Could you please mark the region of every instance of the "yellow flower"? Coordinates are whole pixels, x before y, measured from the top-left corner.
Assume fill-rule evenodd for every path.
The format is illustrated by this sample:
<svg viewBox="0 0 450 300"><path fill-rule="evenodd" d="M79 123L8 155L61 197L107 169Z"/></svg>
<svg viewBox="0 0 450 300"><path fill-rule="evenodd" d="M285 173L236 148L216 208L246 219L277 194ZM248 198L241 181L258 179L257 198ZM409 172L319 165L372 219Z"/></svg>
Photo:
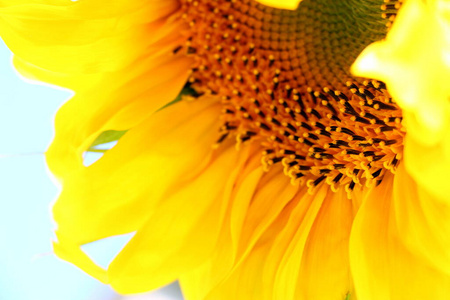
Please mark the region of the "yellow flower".
<svg viewBox="0 0 450 300"><path fill-rule="evenodd" d="M13 62L24 75L75 90L76 95L62 107L55 118L56 136L47 154L49 167L64 187L52 211L58 226L54 252L122 293L145 292L179 279L186 299L274 299L358 299L362 300L445 299L450 293L450 195L445 173L450 165L448 119L449 26L448 1L407 0L401 9L402 1L354 0L255 1L251 0L112 0L107 3L99 0L26 0L0 1L0 34L16 55ZM137 232L106 270L94 264L79 246L99 239L128 232ZM107 151L101 159L88 167L83 165L83 154L103 132L128 130L115 147ZM182 101L172 102L183 89Z"/></svg>

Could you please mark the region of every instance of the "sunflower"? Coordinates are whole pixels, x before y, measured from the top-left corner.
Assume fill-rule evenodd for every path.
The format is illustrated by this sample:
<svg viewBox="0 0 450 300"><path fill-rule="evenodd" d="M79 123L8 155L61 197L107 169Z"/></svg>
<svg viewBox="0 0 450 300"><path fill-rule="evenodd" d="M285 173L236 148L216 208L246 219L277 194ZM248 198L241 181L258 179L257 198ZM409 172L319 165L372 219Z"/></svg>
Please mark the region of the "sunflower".
<svg viewBox="0 0 450 300"><path fill-rule="evenodd" d="M15 54L15 67L26 76L75 90L76 95L60 109L55 119L56 135L47 155L49 168L62 184L62 192L52 211L57 225L54 252L124 294L144 292L178 280L187 299L301 299L446 299L450 293L450 189L446 179L450 158L448 139L450 40L450 7L446 1L344 0L265 1L243 0L111 0L106 4L99 0L0 0L0 34ZM98 239L132 232L136 234L105 270L94 263L79 247ZM84 167L82 155L106 136L120 141L94 164Z"/></svg>

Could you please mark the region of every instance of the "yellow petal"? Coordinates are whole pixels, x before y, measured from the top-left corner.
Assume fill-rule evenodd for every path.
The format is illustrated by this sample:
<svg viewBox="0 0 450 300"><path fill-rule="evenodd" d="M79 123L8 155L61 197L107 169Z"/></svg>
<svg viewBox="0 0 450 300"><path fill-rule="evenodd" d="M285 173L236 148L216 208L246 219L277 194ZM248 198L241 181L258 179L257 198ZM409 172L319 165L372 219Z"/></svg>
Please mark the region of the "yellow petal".
<svg viewBox="0 0 450 300"><path fill-rule="evenodd" d="M404 113L404 123L408 131L408 134L424 145L433 146L441 142L449 126L450 118L450 103L448 99L450 95L450 87L447 82L450 75L450 6L444 7L445 1L437 1L407 0L400 10L392 28L389 32L385 41L377 42L367 47L356 61L352 69L355 75L379 79L386 82L389 91L401 107Z"/></svg>
<svg viewBox="0 0 450 300"><path fill-rule="evenodd" d="M214 284L205 298L205 289L210 289L210 285L205 285L203 278L216 275L213 263L207 268L188 274L180 279L181 285L187 299L203 299L207 300L234 299L249 300L247 299L271 300L284 299L288 300L317 299L345 299L347 292L352 289L348 260L348 240L353 214L353 204L347 198L344 190L337 196L324 185L313 195L309 195L304 188L297 195L287 192L283 207L276 214L270 209L261 209L261 214L268 213L273 215L265 226L263 231L258 237L251 249L228 275L216 287ZM259 199L261 204L274 198L269 194L255 196L255 200ZM281 177L275 176L266 183L277 182ZM243 223L244 231L256 225ZM248 240L242 239L241 243L246 244ZM272 190L277 191L276 186L272 186ZM289 186L289 180L284 181ZM284 187L283 183L277 186Z"/></svg>
<svg viewBox="0 0 450 300"><path fill-rule="evenodd" d="M59 241L55 246L55 253L64 253L63 257L75 263L80 263L79 267L91 273L96 273L94 264L85 264L86 259L80 260L80 245L109 236L138 230L147 219L150 212L168 190L177 190L174 186L182 178L188 180L202 170L209 161L211 154L211 144L215 141L218 128L217 119L220 113L220 108L213 99L189 103L184 101L160 111L145 122L129 131L115 147L107 152L101 159L89 167L74 172L64 180L63 190L53 209L54 218L58 226L56 233Z"/></svg>
<svg viewBox="0 0 450 300"><path fill-rule="evenodd" d="M151 29L152 34L145 39L149 46L141 53L134 54L130 52L127 55L130 62L114 72L105 72L105 70L98 70L98 72L88 74L84 73L74 73L69 69L62 66L61 70L47 69L36 64L36 62L26 60L19 56L15 55L13 61L16 68L22 75L33 80L41 81L71 89L75 91L84 91L102 84L107 88L111 88L110 84L105 86L103 82L116 82L117 87L123 82L129 81L135 77L141 76L152 69L168 61L175 60L172 52L174 48L182 42L177 34L173 34L180 30L180 21L163 22L159 20L146 25Z"/></svg>
<svg viewBox="0 0 450 300"><path fill-rule="evenodd" d="M271 255L281 255L282 259L278 262L271 262L273 272L276 272L274 299L344 299L351 286L347 263L345 240L349 229L349 220L336 221L340 218L352 218L351 208L352 204L347 198L344 190L338 192L337 197L326 184L315 191L314 195L306 194L301 196L299 202L286 227L291 229L285 234L281 235L273 242L277 245ZM334 256L331 252L326 255L326 247L332 247L337 252ZM334 233L325 234L326 229ZM331 230L333 220L335 227ZM334 285L325 287L326 283ZM332 207L337 211L331 211ZM327 215L331 219L325 219Z"/></svg>
<svg viewBox="0 0 450 300"><path fill-rule="evenodd" d="M288 9L293 10L297 9L297 8L299 4L302 0L258 0L256 1L267 6L269 6L282 9Z"/></svg>
<svg viewBox="0 0 450 300"><path fill-rule="evenodd" d="M56 118L56 137L48 152L48 164L53 173L60 178L82 167L82 154L101 132L108 130L125 130L133 127L155 111L174 99L184 85L189 75L191 60L185 57L173 55L172 51L180 42L180 20L166 18L178 5L172 1L129 1L115 0L105 5L100 1L81 1L64 3L44 0L42 4L34 1L1 2L0 14L12 22L4 29L20 27L19 33L11 33L11 38L23 39L34 46L18 45L14 62L19 71L27 77L73 89L77 95L62 107ZM106 52L97 47L88 49L89 55L84 55L79 48L102 42ZM107 67L91 68L93 64L101 63L103 59L112 61L115 66L111 68ZM118 48L104 42L116 38L120 39ZM131 37L126 34L127 30L134 32L140 32L144 35L140 38L133 33ZM60 51L65 61L59 61L57 56ZM120 62L116 55L123 55L124 61ZM94 26L96 30L90 30L83 26ZM44 39L42 45L33 39ZM124 44L124 37L133 39ZM130 51L122 47L135 47ZM72 53L83 57L71 57ZM27 33L21 35L21 30Z"/></svg>
<svg viewBox="0 0 450 300"><path fill-rule="evenodd" d="M246 206L251 200L256 188L262 174L262 170L259 166L249 173L239 177L236 181L237 185L233 192L233 197L231 206L224 221L217 245L212 256L196 268L186 273L181 275L179 279L181 283L183 292L185 299L204 299L208 292L216 286L220 281L224 279L233 267L236 259L236 247L233 243L232 238L232 230L240 231L241 228L235 230L236 225L230 225L230 223L236 223L236 217L231 216L231 212L238 206Z"/></svg>
<svg viewBox="0 0 450 300"><path fill-rule="evenodd" d="M401 9L385 41L375 43L369 46L356 61L353 67L353 72L358 75L375 78L385 81L389 91L402 108L404 122L407 132L405 144L405 167L418 183L435 196L445 201L450 201L450 186L446 180L450 163L450 104L448 100L450 96L450 86L447 81L450 76L450 7L447 1L431 1L407 0Z"/></svg>
<svg viewBox="0 0 450 300"><path fill-rule="evenodd" d="M60 73L48 70L37 66L27 61L16 55L13 55L13 64L15 68L21 75L30 80L35 81L44 82L55 86L64 88L72 90L72 91L77 90L85 86L91 86L95 83L100 82L104 75L103 73L83 74L84 73L76 74Z"/></svg>
<svg viewBox="0 0 450 300"><path fill-rule="evenodd" d="M295 194L298 188L290 185L290 179L283 174L281 169L273 168L261 178L262 168L257 164L257 168L248 174L241 176L245 178L242 183L236 186L236 193L229 213L230 219L224 225L224 229L221 235L221 240L215 254L208 261L198 268L184 275L179 279L186 299L203 299L207 294L209 299L223 299L219 297L229 297L231 291L223 292L221 288L218 295L215 288L221 281L225 279L235 266L246 260L248 255L252 255L254 246L264 233L279 216L282 210ZM241 298L247 295L240 290ZM254 167L250 165L248 169L252 170ZM259 292L263 293L263 286ZM276 197L277 201L273 201Z"/></svg>
<svg viewBox="0 0 450 300"><path fill-rule="evenodd" d="M172 57L160 57L161 61L157 63L154 59L140 61L130 67L129 72L121 76L115 73L104 77L100 82L103 89L93 88L80 92L63 106L58 112L55 122L56 131L54 140L47 153L47 159L49 167L54 174L61 179L76 170L83 167L82 156L84 152L101 132L108 130L126 130L136 125L164 105L174 99L184 85L187 79L191 62L189 59Z"/></svg>
<svg viewBox="0 0 450 300"><path fill-rule="evenodd" d="M101 267L92 261L90 257L86 253L82 251L79 244L73 243L69 237L65 237L59 236L59 240L57 242L53 242L53 251L55 255L62 259L69 261L75 265L78 266L89 275L106 284L108 281L106 270Z"/></svg>
<svg viewBox="0 0 450 300"><path fill-rule="evenodd" d="M393 209L395 213L396 230L404 245L420 259L431 267L435 268L444 273L450 278L450 244L450 203L443 203L418 186L401 164L394 179Z"/></svg>
<svg viewBox="0 0 450 300"><path fill-rule="evenodd" d="M110 265L108 272L112 287L121 293L136 293L148 291L169 283L175 280L183 273L205 261L212 253L217 243L229 203L227 199L227 189L231 188L248 157L245 151L236 151L235 147L230 147L211 162L200 175L190 180L181 179L177 182L177 186L167 193L163 201L152 211L147 211L148 216L147 221L123 250Z"/></svg>
<svg viewBox="0 0 450 300"><path fill-rule="evenodd" d="M371 300L386 299L446 299L450 292L450 255L448 251L450 244L450 226L448 221L450 217L450 207L441 203L415 184L406 172L403 165L400 165L394 178L389 175L378 188L372 190L364 200L355 220L351 234L350 249L350 262L355 285L356 293L359 299Z"/></svg>
<svg viewBox="0 0 450 300"><path fill-rule="evenodd" d="M218 300L235 299L239 300L258 299L264 300L268 299L272 299L273 281L266 280L265 271L268 264L276 264L274 256L269 256L269 252L274 245L274 239L279 233L284 231L286 222L292 210L293 205L288 205L288 207L278 214L272 222L266 228L248 255L235 268L232 273L225 277L223 281L212 287L207 296L200 299L211 300ZM208 276L209 273L205 273L192 277L188 276L182 277L180 283L187 299L196 299L195 296L204 294L203 276ZM206 286L208 290L212 286Z"/></svg>
<svg viewBox="0 0 450 300"><path fill-rule="evenodd" d="M420 186L427 190L430 194L444 202L450 203L450 186L448 183L448 173L450 169L450 129L449 127L441 144L430 147L426 146L407 135L405 142L404 155L405 167L409 173Z"/></svg>
<svg viewBox="0 0 450 300"><path fill-rule="evenodd" d="M352 281L350 270L348 251L348 247L350 232L353 220L354 214L352 201L347 198L347 194L343 189L334 194L329 192L321 207L316 219L311 229L306 243L301 265L296 295L295 299L335 299L344 300L347 294L352 295Z"/></svg>
<svg viewBox="0 0 450 300"><path fill-rule="evenodd" d="M238 212L244 214L243 223L239 226L235 226L240 228L240 232L236 232L236 236L239 237L239 255L243 256L247 255L257 241L278 216L286 205L294 197L298 190L298 187L291 184L289 179L282 171L280 166L271 168L272 170L263 176L257 187L257 191L249 204L247 209ZM272 200L277 198L277 202Z"/></svg>
<svg viewBox="0 0 450 300"><path fill-rule="evenodd" d="M127 1L119 0L109 1L107 6L103 1L78 1L74 2L48 1L2 1L0 5L0 34L12 51L23 59L42 68L56 72L71 73L91 73L113 71L117 70L125 66L141 53L152 43L151 38L154 26L148 25L166 17L175 11L178 6L177 1L155 0L150 2L141 0Z"/></svg>

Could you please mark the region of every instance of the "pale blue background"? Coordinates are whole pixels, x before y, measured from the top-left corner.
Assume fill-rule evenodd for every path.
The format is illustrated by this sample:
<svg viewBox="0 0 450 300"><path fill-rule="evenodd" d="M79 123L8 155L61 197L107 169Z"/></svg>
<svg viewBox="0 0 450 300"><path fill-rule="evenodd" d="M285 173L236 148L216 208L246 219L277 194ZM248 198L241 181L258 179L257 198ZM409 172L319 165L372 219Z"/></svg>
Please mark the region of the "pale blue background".
<svg viewBox="0 0 450 300"><path fill-rule="evenodd" d="M46 86L28 83L22 80L13 69L11 63L11 54L0 39L0 211L0 300L97 300L122 299L108 287L89 277L75 267L58 259L52 254L51 243L53 225L51 221L50 206L59 192L51 180L45 165L43 153L52 139L53 132L52 125L54 115L58 107L71 96L71 92ZM144 297L145 299L164 300L179 299L180 293L176 286ZM110 257L123 243L124 239L118 242L108 241L95 250L104 260Z"/></svg>

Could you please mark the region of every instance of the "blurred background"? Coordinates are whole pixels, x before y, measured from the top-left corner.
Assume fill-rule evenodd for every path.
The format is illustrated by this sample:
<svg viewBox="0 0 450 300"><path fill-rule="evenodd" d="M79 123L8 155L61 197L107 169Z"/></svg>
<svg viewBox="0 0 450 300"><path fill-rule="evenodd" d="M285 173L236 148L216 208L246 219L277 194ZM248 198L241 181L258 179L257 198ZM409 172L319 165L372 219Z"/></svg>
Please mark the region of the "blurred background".
<svg viewBox="0 0 450 300"><path fill-rule="evenodd" d="M0 300L166 300L177 300L182 299L179 287L175 284L148 294L125 297L118 295L109 287L88 276L77 268L53 255L51 245L53 224L51 220L50 207L59 192L46 167L43 153L52 139L53 131L53 119L56 111L71 95L71 91L29 82L20 77L12 67L11 60L11 53L0 39L0 199L1 203L0 220ZM105 266L131 236L121 236L89 245L85 250ZM98 158L93 153L88 159L93 161Z"/></svg>

